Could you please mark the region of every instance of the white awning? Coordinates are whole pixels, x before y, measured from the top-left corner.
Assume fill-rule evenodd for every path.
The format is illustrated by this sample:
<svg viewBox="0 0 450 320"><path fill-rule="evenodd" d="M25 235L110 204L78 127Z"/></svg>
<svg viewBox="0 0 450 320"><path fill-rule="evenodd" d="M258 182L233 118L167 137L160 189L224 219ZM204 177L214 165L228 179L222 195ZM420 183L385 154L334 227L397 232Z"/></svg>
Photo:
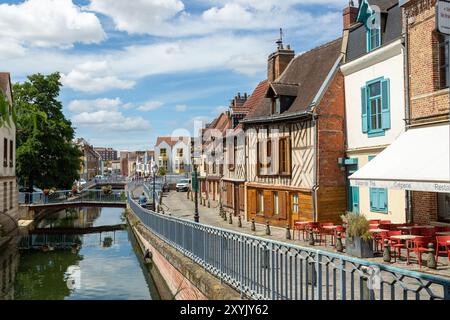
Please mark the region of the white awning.
<svg viewBox="0 0 450 320"><path fill-rule="evenodd" d="M351 185L357 187L357 186L392 189L450 193L450 125L442 125L411 129L404 133L393 143L371 161L355 173L349 177Z"/></svg>

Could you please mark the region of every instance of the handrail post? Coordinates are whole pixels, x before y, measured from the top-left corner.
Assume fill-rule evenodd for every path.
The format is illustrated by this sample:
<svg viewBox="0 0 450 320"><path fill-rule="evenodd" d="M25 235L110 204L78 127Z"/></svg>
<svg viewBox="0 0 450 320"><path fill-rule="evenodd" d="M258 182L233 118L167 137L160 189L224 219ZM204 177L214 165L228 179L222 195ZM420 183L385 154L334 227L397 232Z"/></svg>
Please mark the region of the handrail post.
<svg viewBox="0 0 450 320"><path fill-rule="evenodd" d="M340 279L340 286L341 296L341 300L346 300L346 272L345 270L346 264L345 260L341 258L340 260L341 260Z"/></svg>

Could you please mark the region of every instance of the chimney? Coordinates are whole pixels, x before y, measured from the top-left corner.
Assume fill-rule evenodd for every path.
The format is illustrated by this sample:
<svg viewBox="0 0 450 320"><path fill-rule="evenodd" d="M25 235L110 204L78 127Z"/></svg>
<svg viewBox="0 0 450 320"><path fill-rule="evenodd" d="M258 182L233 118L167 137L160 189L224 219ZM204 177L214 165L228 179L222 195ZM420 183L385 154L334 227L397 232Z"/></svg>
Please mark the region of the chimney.
<svg viewBox="0 0 450 320"><path fill-rule="evenodd" d="M356 23L357 18L359 10L359 8L354 6L354 4L353 0L350 0L348 5L343 11L343 29L345 30L349 29L352 25Z"/></svg>
<svg viewBox="0 0 450 320"><path fill-rule="evenodd" d="M280 31L280 38L277 42L277 51L271 54L268 58L268 80L272 82L276 80L284 71L290 62L295 56L295 51L291 50L290 45L285 46L283 43L283 33L281 28Z"/></svg>

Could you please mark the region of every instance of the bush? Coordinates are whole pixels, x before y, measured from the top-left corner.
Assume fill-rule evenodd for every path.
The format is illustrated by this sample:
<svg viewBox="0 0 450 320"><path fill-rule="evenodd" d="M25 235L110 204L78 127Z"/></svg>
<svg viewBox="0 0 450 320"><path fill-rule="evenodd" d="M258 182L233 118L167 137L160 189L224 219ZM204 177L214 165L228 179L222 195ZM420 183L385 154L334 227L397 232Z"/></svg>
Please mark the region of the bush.
<svg viewBox="0 0 450 320"><path fill-rule="evenodd" d="M346 225L347 235L350 237L359 237L364 240L368 240L372 239L372 234L368 231L370 230L369 225L369 221L362 215L350 212L346 213L348 214L342 216L341 218Z"/></svg>

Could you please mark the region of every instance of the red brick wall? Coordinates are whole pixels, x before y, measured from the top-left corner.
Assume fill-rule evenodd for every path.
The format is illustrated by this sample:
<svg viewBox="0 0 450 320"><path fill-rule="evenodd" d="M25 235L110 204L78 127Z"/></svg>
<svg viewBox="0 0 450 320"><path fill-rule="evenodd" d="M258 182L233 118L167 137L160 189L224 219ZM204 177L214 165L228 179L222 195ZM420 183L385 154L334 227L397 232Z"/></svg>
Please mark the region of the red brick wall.
<svg viewBox="0 0 450 320"><path fill-rule="evenodd" d="M319 187L317 205L318 221L340 222L340 216L345 213L347 200L346 175L338 163L338 159L345 157L345 107L344 84L344 76L338 71L329 87L322 99L316 112L319 116L318 123L318 179Z"/></svg>
<svg viewBox="0 0 450 320"><path fill-rule="evenodd" d="M412 195L413 223L428 224L432 221L437 221L437 194L429 192L413 192Z"/></svg>
<svg viewBox="0 0 450 320"><path fill-rule="evenodd" d="M346 185L345 175L338 163L338 158L345 157L345 120L344 116L345 112L344 83L344 76L339 72L335 77L322 99L317 110L319 116L318 125L318 181L320 186L333 187Z"/></svg>
<svg viewBox="0 0 450 320"><path fill-rule="evenodd" d="M410 80L411 104L411 117L413 120L419 118L441 115L449 112L449 101L448 90L442 90L439 87L439 80L438 37L436 32L435 11L435 1L429 0L412 1L406 8L405 13L410 17L408 25L409 35L409 58Z"/></svg>

